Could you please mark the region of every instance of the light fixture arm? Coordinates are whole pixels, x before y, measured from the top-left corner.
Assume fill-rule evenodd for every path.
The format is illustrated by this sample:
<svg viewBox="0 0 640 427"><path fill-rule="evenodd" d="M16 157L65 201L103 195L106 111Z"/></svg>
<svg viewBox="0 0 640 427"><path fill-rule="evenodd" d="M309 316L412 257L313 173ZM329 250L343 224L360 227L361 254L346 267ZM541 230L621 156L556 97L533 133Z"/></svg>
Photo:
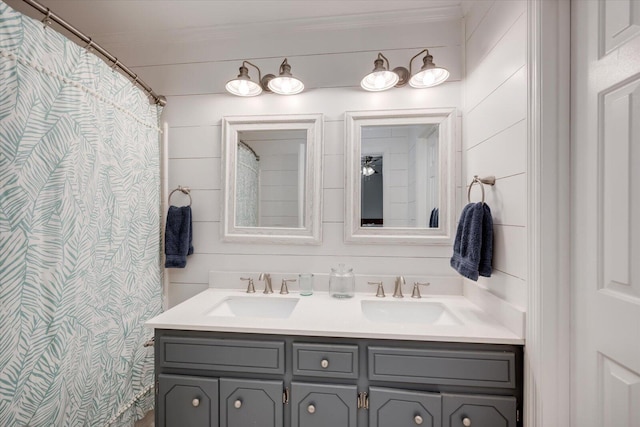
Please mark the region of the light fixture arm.
<svg viewBox="0 0 640 427"><path fill-rule="evenodd" d="M429 55L429 50L425 48L417 54L413 56L410 60L409 67L409 76L411 76L413 75L412 70L412 63L414 59L426 52L427 55Z"/></svg>
<svg viewBox="0 0 640 427"><path fill-rule="evenodd" d="M291 74L290 69L291 71L291 67L288 63L287 58L285 58L281 64L279 68L279 75L283 75L290 76Z"/></svg>
<svg viewBox="0 0 640 427"><path fill-rule="evenodd" d="M378 53L378 60L383 59L386 61L386 69L389 70L390 70L390 65L388 60L382 53Z"/></svg>
<svg viewBox="0 0 640 427"><path fill-rule="evenodd" d="M242 67L246 68L245 65L246 64L250 65L255 68L258 72L259 77L258 78L258 82L260 82L262 78L261 74L261 70L257 66L252 63L248 61L244 60L242 64Z"/></svg>

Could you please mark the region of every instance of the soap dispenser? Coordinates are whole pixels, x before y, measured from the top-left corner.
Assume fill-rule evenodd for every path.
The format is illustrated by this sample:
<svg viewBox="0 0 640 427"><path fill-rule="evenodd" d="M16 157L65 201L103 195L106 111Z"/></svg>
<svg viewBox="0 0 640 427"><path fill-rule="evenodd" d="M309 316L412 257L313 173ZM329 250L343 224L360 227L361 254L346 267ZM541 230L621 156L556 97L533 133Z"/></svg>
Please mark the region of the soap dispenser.
<svg viewBox="0 0 640 427"><path fill-rule="evenodd" d="M337 269L332 267L329 280L329 291L331 296L335 298L350 298L354 296L355 286L355 277L352 268L346 268L344 264L339 264Z"/></svg>

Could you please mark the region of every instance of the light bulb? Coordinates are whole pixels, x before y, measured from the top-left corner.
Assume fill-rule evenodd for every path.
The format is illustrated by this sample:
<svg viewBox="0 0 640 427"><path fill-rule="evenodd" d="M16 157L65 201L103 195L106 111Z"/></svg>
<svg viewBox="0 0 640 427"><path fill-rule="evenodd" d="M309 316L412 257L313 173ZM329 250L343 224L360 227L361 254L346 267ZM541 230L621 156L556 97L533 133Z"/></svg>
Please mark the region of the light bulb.
<svg viewBox="0 0 640 427"><path fill-rule="evenodd" d="M378 72L374 74L376 75L375 76L373 85L378 89L384 88L385 84L385 79L384 72Z"/></svg>
<svg viewBox="0 0 640 427"><path fill-rule="evenodd" d="M281 87L283 92L290 92L292 87L291 80L288 78L283 78Z"/></svg>
<svg viewBox="0 0 640 427"><path fill-rule="evenodd" d="M249 87L246 81L241 81L238 86L238 91L242 96L246 96L249 92Z"/></svg>
<svg viewBox="0 0 640 427"><path fill-rule="evenodd" d="M440 84L447 80L449 73L445 68L434 68L423 70L414 75L409 82L412 87L419 88L426 88L435 86Z"/></svg>
<svg viewBox="0 0 640 427"><path fill-rule="evenodd" d="M376 71L370 73L363 78L361 82L361 87L366 90L371 91L381 91L389 89L393 87L397 83L399 79L398 75L394 72L386 70Z"/></svg>
<svg viewBox="0 0 640 427"><path fill-rule="evenodd" d="M269 81L268 86L271 91L278 94L285 95L291 95L299 93L304 89L304 84L299 80L294 77L287 77L279 76Z"/></svg>

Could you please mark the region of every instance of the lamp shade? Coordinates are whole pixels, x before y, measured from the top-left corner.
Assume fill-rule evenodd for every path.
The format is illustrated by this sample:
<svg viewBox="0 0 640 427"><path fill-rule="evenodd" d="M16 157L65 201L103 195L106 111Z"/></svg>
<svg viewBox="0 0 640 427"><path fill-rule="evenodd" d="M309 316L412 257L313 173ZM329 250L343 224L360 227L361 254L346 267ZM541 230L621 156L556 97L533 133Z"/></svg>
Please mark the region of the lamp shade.
<svg viewBox="0 0 640 427"><path fill-rule="evenodd" d="M302 81L294 77L291 73L291 67L288 63L286 57L280 67L280 71L279 76L272 78L268 83L268 89L277 94L284 95L292 95L297 94L303 91L304 85Z"/></svg>
<svg viewBox="0 0 640 427"><path fill-rule="evenodd" d="M240 67L240 73L236 79L231 80L226 84L225 89L230 93L234 95L239 96L247 97L259 95L262 91L261 86L257 83L251 80L248 74L248 69L244 65Z"/></svg>
<svg viewBox="0 0 640 427"><path fill-rule="evenodd" d="M373 71L365 76L362 80L360 84L362 88L368 91L383 91L393 87L399 82L399 77L395 72L391 71L384 67L383 55L379 54L377 59L374 62L374 67Z"/></svg>
<svg viewBox="0 0 640 427"><path fill-rule="evenodd" d="M423 66L419 72L412 76L409 82L410 86L417 88L426 88L435 86L440 84L447 80L450 74L445 68L436 66L433 62L433 57L427 51L427 55L423 58Z"/></svg>

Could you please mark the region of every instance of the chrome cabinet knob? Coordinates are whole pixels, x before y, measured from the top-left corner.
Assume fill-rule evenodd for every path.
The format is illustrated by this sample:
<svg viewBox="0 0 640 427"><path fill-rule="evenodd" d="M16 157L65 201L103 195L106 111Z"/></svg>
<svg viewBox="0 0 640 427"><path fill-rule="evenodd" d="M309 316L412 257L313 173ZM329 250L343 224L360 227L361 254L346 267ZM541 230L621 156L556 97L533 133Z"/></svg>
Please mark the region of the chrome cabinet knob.
<svg viewBox="0 0 640 427"><path fill-rule="evenodd" d="M463 426L465 427L469 427L473 424L472 423L470 419L471 418L465 417L462 421Z"/></svg>
<svg viewBox="0 0 640 427"><path fill-rule="evenodd" d="M200 400L198 398L194 398L192 401L192 406L194 407L198 407L200 403Z"/></svg>
<svg viewBox="0 0 640 427"><path fill-rule="evenodd" d="M423 418L419 415L417 415L414 417L414 421L416 425L420 425L423 424Z"/></svg>
<svg viewBox="0 0 640 427"><path fill-rule="evenodd" d="M322 359L320 364L322 368L324 368L325 369L329 367L329 361L326 359Z"/></svg>
<svg viewBox="0 0 640 427"><path fill-rule="evenodd" d="M236 409L240 409L242 405L242 401L238 399L234 402L234 406Z"/></svg>
<svg viewBox="0 0 640 427"><path fill-rule="evenodd" d="M310 414L314 414L316 411L316 409L314 405L312 404L310 404L307 409L308 413Z"/></svg>

